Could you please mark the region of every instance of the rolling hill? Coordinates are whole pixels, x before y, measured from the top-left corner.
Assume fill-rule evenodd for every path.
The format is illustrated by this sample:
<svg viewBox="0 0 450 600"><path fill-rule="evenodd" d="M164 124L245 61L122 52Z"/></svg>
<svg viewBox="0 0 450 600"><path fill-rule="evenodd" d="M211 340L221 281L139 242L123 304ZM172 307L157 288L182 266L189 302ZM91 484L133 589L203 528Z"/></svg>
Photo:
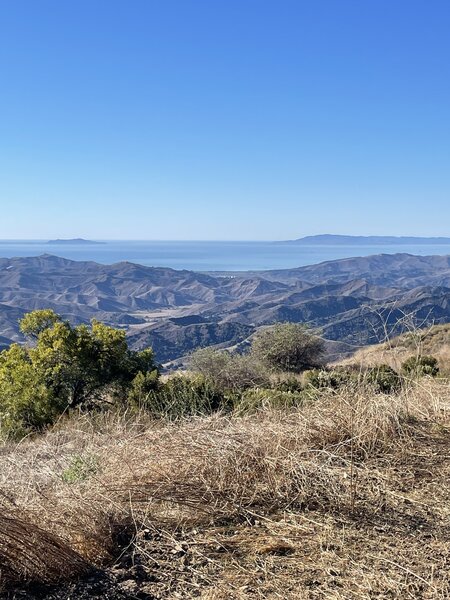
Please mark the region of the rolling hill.
<svg viewBox="0 0 450 600"><path fill-rule="evenodd" d="M420 326L450 322L450 256L421 256L400 253L338 260L294 269L227 275L217 275L165 268L146 267L128 262L104 265L93 262L72 261L47 254L38 257L0 259L0 346L21 340L17 322L25 312L40 308L51 308L74 322L86 322L93 318L127 329L131 347L154 346L158 359L163 362L178 359L197 347L211 345L226 347L244 342L257 328L279 321L305 322L321 330L326 339L340 343L332 345L339 353L382 341L385 337L400 334L407 319Z"/></svg>

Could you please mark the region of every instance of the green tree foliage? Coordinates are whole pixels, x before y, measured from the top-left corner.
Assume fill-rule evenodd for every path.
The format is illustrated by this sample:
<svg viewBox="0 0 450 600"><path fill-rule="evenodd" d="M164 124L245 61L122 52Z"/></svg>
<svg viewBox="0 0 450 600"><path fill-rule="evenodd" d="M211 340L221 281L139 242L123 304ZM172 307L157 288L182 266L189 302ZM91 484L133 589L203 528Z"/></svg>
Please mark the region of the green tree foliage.
<svg viewBox="0 0 450 600"><path fill-rule="evenodd" d="M91 404L100 400L114 401L125 397L133 381L141 373L143 377L148 377L148 373L153 373L153 379L158 378L152 351L148 349L141 352L135 352L128 349L124 331L114 329L94 320L90 327L86 325L72 326L51 311L36 311L25 316L21 323L21 330L36 341L32 347L22 347L15 345L0 353L0 428L3 433L7 432L17 435L52 422L65 409L83 404Z"/></svg>
<svg viewBox="0 0 450 600"><path fill-rule="evenodd" d="M41 310L36 310L26 314L20 322L20 330L25 336L33 339L37 339L40 333L47 329L51 328L56 323L61 321L61 317L52 310L50 309L45 309Z"/></svg>
<svg viewBox="0 0 450 600"><path fill-rule="evenodd" d="M14 343L10 348L0 353L0 432L16 438L26 434L30 429L42 426L52 421L64 408L64 401L54 396L49 388L45 384L42 378L32 362L28 350Z"/></svg>
<svg viewBox="0 0 450 600"><path fill-rule="evenodd" d="M251 352L254 356L273 370L297 373L320 366L325 348L323 340L309 331L307 327L301 324L293 323L280 323L257 334L253 342Z"/></svg>

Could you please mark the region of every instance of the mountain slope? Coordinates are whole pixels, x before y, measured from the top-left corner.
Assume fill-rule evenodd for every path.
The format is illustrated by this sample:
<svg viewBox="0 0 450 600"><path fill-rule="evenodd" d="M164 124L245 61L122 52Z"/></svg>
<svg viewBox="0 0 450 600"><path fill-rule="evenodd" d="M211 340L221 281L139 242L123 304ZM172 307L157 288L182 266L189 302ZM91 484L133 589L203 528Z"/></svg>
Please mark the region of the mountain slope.
<svg viewBox="0 0 450 600"><path fill-rule="evenodd" d="M448 376L450 372L450 324L446 323L419 330L411 330L380 344L370 345L358 350L355 354L339 363L344 364L357 364L366 367L374 366L385 363L400 371L402 363L411 356L424 355L432 355L438 359L441 373Z"/></svg>
<svg viewBox="0 0 450 600"><path fill-rule="evenodd" d="M392 255L385 254L332 261L295 269L237 274L228 277L167 268L146 267L126 262L109 265L67 260L50 255L28 258L0 259L0 346L21 339L17 323L24 312L39 308L51 308L74 322L87 322L93 318L127 329L131 346L139 349L148 343L154 346L159 360L168 361L178 358L197 347L211 345L235 345L247 339L258 327L285 320L307 323L322 330L327 339L346 343L349 348L382 341L387 331L392 335L400 333L406 314L421 325L450 322L450 256L416 256L400 253Z"/></svg>

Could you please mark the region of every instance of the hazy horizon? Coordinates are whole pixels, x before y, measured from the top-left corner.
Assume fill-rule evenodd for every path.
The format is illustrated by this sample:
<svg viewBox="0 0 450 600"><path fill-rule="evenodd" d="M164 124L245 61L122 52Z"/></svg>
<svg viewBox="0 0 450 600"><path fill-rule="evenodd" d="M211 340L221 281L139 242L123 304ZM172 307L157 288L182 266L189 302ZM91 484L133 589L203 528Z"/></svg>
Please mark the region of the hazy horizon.
<svg viewBox="0 0 450 600"><path fill-rule="evenodd" d="M413 239L409 242L382 243L378 241L370 243L297 243L250 241L126 241L110 240L103 244L56 243L51 245L46 241L0 241L0 259L27 258L45 255L79 261L93 261L100 264L109 265L125 261L136 264L154 267L167 267L179 270L186 269L193 271L214 272L240 272L288 269L330 261L366 256L383 255L450 256L450 243L419 242Z"/></svg>
<svg viewBox="0 0 450 600"><path fill-rule="evenodd" d="M211 239L206 238L202 239L146 238L106 238L96 237L88 238L84 236L78 235L71 237L61 237L57 236L52 238L43 237L27 238L0 238L0 242L8 243L25 242L46 243L59 241L66 243L71 241L98 242L104 243L111 242L136 242L149 243L153 242L166 243L194 243L198 242L213 243L283 243L295 242L302 239L311 238L331 237L354 238L394 238L398 240L407 239L427 240L442 239L450 240L450 235L439 235L421 236L405 234L394 234L390 235L382 234L361 234L357 233L351 234L319 233L315 233L290 239L254 239L250 238L234 239L219 238Z"/></svg>

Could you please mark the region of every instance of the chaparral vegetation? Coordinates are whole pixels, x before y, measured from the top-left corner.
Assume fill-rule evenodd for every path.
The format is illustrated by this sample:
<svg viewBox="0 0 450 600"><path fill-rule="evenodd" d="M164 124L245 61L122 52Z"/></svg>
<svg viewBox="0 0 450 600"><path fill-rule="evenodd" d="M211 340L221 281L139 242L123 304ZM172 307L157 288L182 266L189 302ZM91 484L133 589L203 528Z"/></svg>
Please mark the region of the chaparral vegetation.
<svg viewBox="0 0 450 600"><path fill-rule="evenodd" d="M25 345L14 345L0 353L0 585L4 598L200 598L211 600L266 598L361 600L376 598L449 598L450 466L450 390L445 363L411 344L399 364L389 359L397 355L380 346L370 352L370 364L359 358L326 366L321 336L301 325L286 323L262 329L243 354L205 348L193 353L188 371L162 374L150 350L130 351L124 332L93 321L91 325L71 325L49 310L27 314L20 325L29 342Z"/></svg>

